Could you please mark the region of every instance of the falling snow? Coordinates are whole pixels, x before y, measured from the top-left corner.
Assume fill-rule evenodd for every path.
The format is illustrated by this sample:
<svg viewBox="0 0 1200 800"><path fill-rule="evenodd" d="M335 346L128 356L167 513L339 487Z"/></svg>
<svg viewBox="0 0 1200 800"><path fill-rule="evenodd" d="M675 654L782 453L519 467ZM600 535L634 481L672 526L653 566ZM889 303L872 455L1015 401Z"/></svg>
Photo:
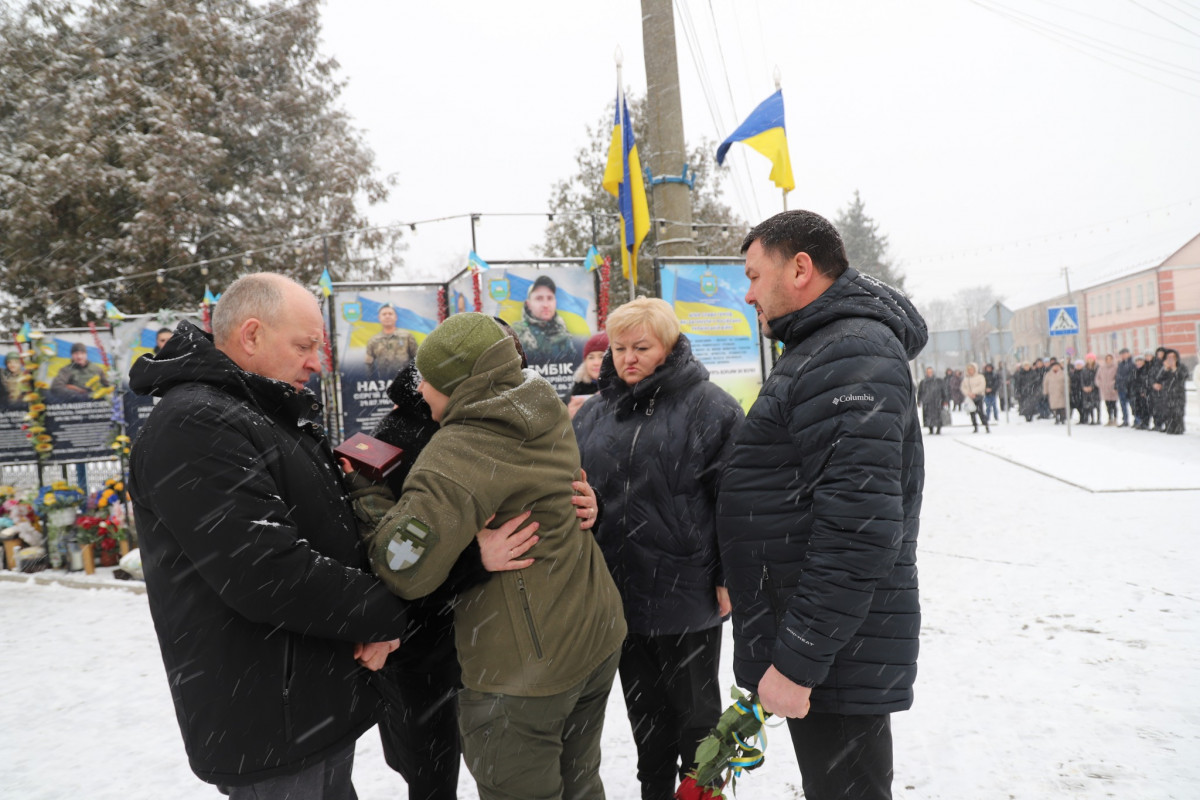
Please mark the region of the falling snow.
<svg viewBox="0 0 1200 800"><path fill-rule="evenodd" d="M919 557L925 622L914 710L894 715L896 800L1044 798L1188 798L1200 781L1200 630L1196 509L1200 496L1200 416L1193 396L1187 435L1175 436L1100 427L1074 428L1072 437L1049 423L996 424L991 435L972 435L964 418L940 437L926 437L927 479ZM1 745L5 797L36 799L158 797L209 800L220 795L190 774L185 757L144 595L125 590L101 568L87 590L38 583L26 576L0 581L0 599L7 621L0 627ZM602 774L611 798L636 798L635 755L619 691L613 690L605 732ZM799 779L785 731L770 728L766 766L741 780L738 798L799 798ZM376 733L359 739L354 781L363 800L403 797L402 780L384 764ZM722 665L723 681L731 683L728 626ZM462 770L460 798L477 796L469 775Z"/></svg>

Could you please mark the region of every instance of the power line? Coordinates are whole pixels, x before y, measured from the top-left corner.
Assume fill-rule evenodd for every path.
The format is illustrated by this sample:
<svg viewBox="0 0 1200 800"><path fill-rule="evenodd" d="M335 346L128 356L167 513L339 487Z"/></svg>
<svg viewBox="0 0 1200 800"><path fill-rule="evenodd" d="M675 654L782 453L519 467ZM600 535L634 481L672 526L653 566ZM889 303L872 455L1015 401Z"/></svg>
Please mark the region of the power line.
<svg viewBox="0 0 1200 800"><path fill-rule="evenodd" d="M708 6L713 27L713 34L716 42L726 87L734 117L735 126L743 118L737 109L737 105L730 81L728 67L721 42L720 27L717 22L713 7L712 0L708 0ZM753 180L748 159L744 148L740 148L740 158L749 180ZM761 219L761 213L757 201L757 195L753 194L757 219Z"/></svg>
<svg viewBox="0 0 1200 800"><path fill-rule="evenodd" d="M1117 69L1185 95L1192 97L1200 97L1200 95L1169 84L1129 68L1081 48L1069 41L1064 41L1062 37L1052 32L1048 32L1019 18L993 7L986 5L978 0L970 0L976 5L990 12L1006 18L1020 26L1025 27L1058 43Z"/></svg>
<svg viewBox="0 0 1200 800"><path fill-rule="evenodd" d="M1181 47L1192 49L1200 49L1200 44L1191 44L1158 34L1136 28L1070 7L1046 0L1039 0L1044 4L1063 11L1085 17L1100 23L1118 28L1122 30L1143 36L1160 40Z"/></svg>
<svg viewBox="0 0 1200 800"><path fill-rule="evenodd" d="M1191 35L1197 35L1197 33L1175 21L1157 12L1141 3L1136 0L1129 0L1132 4L1165 21L1183 30Z"/></svg>
<svg viewBox="0 0 1200 800"><path fill-rule="evenodd" d="M1200 202L1200 196L1144 211L1081 226L1067 230L1026 239L981 245L977 247L932 254L915 258L915 264L937 260L950 260L990 252L1021 248L1062 240L1067 237L1077 238L1081 234L1093 233L1099 228L1110 228L1117 225L1126 224L1143 217L1150 218L1158 215L1169 216L1173 210L1185 207L1190 207Z"/></svg>
<svg viewBox="0 0 1200 800"><path fill-rule="evenodd" d="M1193 19L1200 20L1200 15L1192 14L1184 8L1180 8L1167 0L1160 0L1163 4L1168 6Z"/></svg>
<svg viewBox="0 0 1200 800"><path fill-rule="evenodd" d="M994 2L996 7L1010 14L1022 17L1031 22L1032 26L1042 26L1066 38L1097 49L1119 58L1124 58L1152 69L1156 69L1186 80L1200 82L1200 71L1181 66L1090 35L1076 32L1056 23ZM1181 73L1190 73L1198 77L1191 77Z"/></svg>
<svg viewBox="0 0 1200 800"><path fill-rule="evenodd" d="M714 127L718 131L725 130L718 103L712 90L711 81L702 57L697 33L685 5L679 0L675 0L675 5L679 13L681 24L688 47ZM747 194L736 171L731 171L734 189L744 215L748 217L751 203L746 200ZM756 213L755 218L760 218L756 195L750 190L749 195Z"/></svg>

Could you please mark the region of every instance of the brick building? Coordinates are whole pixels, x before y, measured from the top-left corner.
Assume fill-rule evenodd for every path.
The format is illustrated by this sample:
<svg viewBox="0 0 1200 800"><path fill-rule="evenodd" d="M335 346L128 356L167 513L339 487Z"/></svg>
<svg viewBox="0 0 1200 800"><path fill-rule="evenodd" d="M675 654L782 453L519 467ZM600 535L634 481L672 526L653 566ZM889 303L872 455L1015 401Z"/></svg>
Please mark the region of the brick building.
<svg viewBox="0 0 1200 800"><path fill-rule="evenodd" d="M1015 310L1012 324L1015 355L1022 361L1048 355L1064 358L1066 349L1071 348L1078 358L1091 351L1099 357L1127 348L1136 353L1150 353L1160 346L1176 349L1190 371L1195 373L1200 337L1200 236L1196 236L1160 264L1074 292L1072 300L1064 295ZM1081 335L1050 337L1047 330L1047 307L1071 303L1079 307Z"/></svg>

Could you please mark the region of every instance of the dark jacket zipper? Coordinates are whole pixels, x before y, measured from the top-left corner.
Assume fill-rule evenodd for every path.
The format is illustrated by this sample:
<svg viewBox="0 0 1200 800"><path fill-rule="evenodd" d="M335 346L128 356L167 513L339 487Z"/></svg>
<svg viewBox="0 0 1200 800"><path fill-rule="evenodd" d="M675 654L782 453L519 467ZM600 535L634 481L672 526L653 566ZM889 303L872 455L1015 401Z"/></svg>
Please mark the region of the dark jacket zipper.
<svg viewBox="0 0 1200 800"><path fill-rule="evenodd" d="M290 704L290 686L294 667L292 641L290 635L284 633L284 662L282 696L283 710L285 729L285 735L290 739L292 730L292 722Z"/></svg>
<svg viewBox="0 0 1200 800"><path fill-rule="evenodd" d="M775 591L770 578L769 568L767 564L763 564L762 571L762 589L766 594L769 607L772 612L775 619L776 627L776 637L778 634L778 628L783 624L783 607Z"/></svg>
<svg viewBox="0 0 1200 800"><path fill-rule="evenodd" d="M518 576L517 579L523 610L529 630L536 655L539 660L543 658L543 652L537 632L535 627L532 612L529 603L525 583L522 576Z"/></svg>

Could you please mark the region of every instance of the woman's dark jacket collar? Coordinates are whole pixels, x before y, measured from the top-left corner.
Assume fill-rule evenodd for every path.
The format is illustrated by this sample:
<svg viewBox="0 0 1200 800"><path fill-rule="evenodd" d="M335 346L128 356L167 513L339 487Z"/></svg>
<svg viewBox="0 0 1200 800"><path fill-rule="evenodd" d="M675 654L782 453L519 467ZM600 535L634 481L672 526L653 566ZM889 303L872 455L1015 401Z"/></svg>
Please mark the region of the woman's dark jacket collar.
<svg viewBox="0 0 1200 800"><path fill-rule="evenodd" d="M680 391L709 377L708 371L692 352L689 339L681 333L676 345L654 373L631 386L617 375L611 349L605 354L598 380L601 397L611 398L615 405L618 419L622 419L635 412L642 412L648 409L655 398Z"/></svg>

